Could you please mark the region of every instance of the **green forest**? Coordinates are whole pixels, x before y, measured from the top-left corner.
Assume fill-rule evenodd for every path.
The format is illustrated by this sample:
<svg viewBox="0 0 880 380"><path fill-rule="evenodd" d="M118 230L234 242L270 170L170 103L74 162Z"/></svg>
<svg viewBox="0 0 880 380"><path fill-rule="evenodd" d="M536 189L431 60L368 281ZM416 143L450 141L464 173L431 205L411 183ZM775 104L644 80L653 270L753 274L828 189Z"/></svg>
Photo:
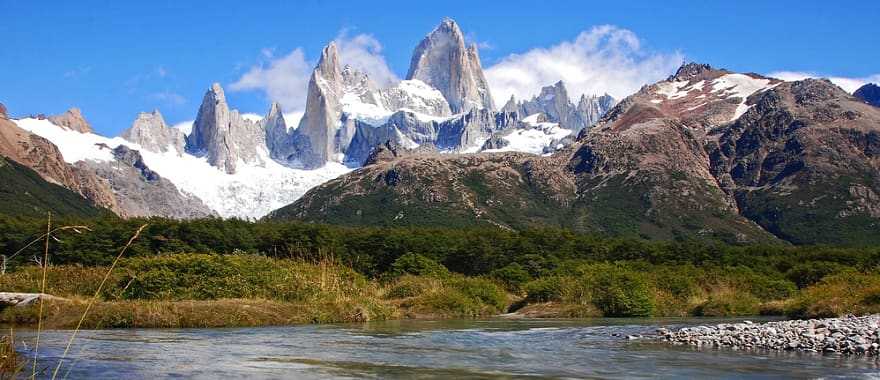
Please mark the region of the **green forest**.
<svg viewBox="0 0 880 380"><path fill-rule="evenodd" d="M510 231L493 228L382 228L346 227L292 222L255 222L215 219L184 221L156 218L123 220L113 217L81 219L71 218L52 221L54 226L79 226L57 232L49 242L48 293L75 299L91 297L107 268L138 227L148 225L125 253L100 296L103 303L93 314L92 327L154 326L159 327L275 324L400 318L477 317L512 312L535 317L788 315L792 317L811 317L880 311L880 248L776 245L733 245L702 240L652 241L574 233L565 229L546 228ZM0 288L7 291L39 292L40 267L45 247L43 242L21 249L46 231L46 219L0 216L0 248L6 257L6 273L0 277ZM34 321L28 310L7 310L0 313L0 321L24 324ZM75 305L58 305L53 309L60 327L71 322L61 316L77 314ZM179 301L211 302L199 308L181 309ZM164 312L177 314L155 319Z"/></svg>

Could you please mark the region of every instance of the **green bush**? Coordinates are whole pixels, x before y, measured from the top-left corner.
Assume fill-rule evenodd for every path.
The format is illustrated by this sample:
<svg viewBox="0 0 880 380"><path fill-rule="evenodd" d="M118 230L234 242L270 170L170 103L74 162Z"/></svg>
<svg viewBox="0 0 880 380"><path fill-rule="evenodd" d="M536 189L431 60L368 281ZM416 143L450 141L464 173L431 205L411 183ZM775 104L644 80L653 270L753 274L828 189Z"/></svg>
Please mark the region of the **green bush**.
<svg viewBox="0 0 880 380"><path fill-rule="evenodd" d="M501 312L506 308L508 299L504 290L492 281L483 278L465 277L454 277L450 282L450 286L454 289L460 292L469 298L473 299L482 304L489 306L496 312Z"/></svg>
<svg viewBox="0 0 880 380"><path fill-rule="evenodd" d="M562 278L558 276L550 276L548 277L540 278L525 284L526 298L529 302L540 302L563 301L563 293Z"/></svg>
<svg viewBox="0 0 880 380"><path fill-rule="evenodd" d="M443 265L431 259L419 254L407 253L396 259L391 266L388 275L393 278L399 277L406 274L420 276L443 277L448 276L449 272Z"/></svg>
<svg viewBox="0 0 880 380"><path fill-rule="evenodd" d="M758 298L747 292L740 292L728 289L723 290L711 293L708 300L696 308L693 313L698 316L712 316L716 317L729 316L758 315L760 310L760 302Z"/></svg>
<svg viewBox="0 0 880 380"><path fill-rule="evenodd" d="M441 286L437 279L425 277L420 277L409 275L403 275L389 285L385 293L385 299L400 299L420 296L421 295L433 289L435 289Z"/></svg>
<svg viewBox="0 0 880 380"><path fill-rule="evenodd" d="M650 288L643 275L618 267L605 266L602 270L595 273L595 284L592 295L592 303L602 311L605 316L620 317L649 316L653 314L655 307L654 299Z"/></svg>
<svg viewBox="0 0 880 380"><path fill-rule="evenodd" d="M823 277L843 271L846 267L838 263L823 261L817 261L815 262L806 262L797 264L785 273L785 277L789 280L795 283L798 288L803 288L818 283Z"/></svg>
<svg viewBox="0 0 880 380"><path fill-rule="evenodd" d="M523 285L532 279L529 272L518 263L512 263L502 268L494 270L490 275L493 278L501 282L507 290L514 292L518 292L522 289Z"/></svg>

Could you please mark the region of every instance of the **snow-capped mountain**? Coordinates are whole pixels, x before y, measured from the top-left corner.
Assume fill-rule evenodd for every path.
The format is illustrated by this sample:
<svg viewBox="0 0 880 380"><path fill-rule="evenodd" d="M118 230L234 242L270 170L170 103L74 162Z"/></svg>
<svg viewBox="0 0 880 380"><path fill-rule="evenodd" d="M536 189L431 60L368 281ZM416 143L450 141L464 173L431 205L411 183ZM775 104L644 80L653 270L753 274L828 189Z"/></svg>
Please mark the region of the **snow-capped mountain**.
<svg viewBox="0 0 880 380"><path fill-rule="evenodd" d="M506 151L545 154L570 144L577 133L593 124L614 102L610 97L582 97L576 106L570 99L562 82L544 88L533 100L511 103L496 112L475 45L467 46L459 26L452 19L444 19L414 50L407 78L382 89L365 73L343 62L334 42L324 48L310 78L305 109L295 128L284 115L281 104L272 103L264 117L242 113L228 105L222 85L215 83L206 91L192 127L169 127L158 110L139 114L129 129L114 139L95 134L77 108L55 117L13 120L19 127L56 145L67 165L80 167L104 189L102 197L89 198L123 216L163 216L181 218L209 216L257 218L292 202L313 187L362 165L378 146L452 154Z"/></svg>
<svg viewBox="0 0 880 380"><path fill-rule="evenodd" d="M474 108L495 109L488 84L483 73L476 45L466 46L463 34L456 22L446 17L438 27L422 40L414 52L406 79L418 79L439 90L449 102L451 110L456 113L465 112Z"/></svg>
<svg viewBox="0 0 880 380"><path fill-rule="evenodd" d="M445 155L405 152L388 145L369 158L367 166L318 186L290 205L272 212L270 219L363 225L430 226L438 224L498 226L515 229L547 224L582 231L653 238L702 237L740 242L779 241L798 243L880 241L877 232L880 215L880 110L823 79L788 82L751 73L738 73L691 62L667 79L644 87L615 105L596 125L581 133L573 144L552 154L530 155L515 152L471 155ZM538 151L537 139L557 140L571 133L542 113L522 118L520 127L488 141L488 150L499 151L500 140L517 149ZM382 208L370 203L382 198Z"/></svg>

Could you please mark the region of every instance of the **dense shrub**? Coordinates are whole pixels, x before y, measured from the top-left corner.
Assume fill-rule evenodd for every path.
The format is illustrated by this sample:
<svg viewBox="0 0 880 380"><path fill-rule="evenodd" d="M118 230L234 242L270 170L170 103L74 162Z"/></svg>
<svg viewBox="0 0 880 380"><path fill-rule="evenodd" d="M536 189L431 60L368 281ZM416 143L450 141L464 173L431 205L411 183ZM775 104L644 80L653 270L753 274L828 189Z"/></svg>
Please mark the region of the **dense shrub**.
<svg viewBox="0 0 880 380"><path fill-rule="evenodd" d="M492 271L490 275L493 278L497 280L504 285L507 290L514 292L518 292L522 289L523 285L531 279L531 275L518 263L512 263L502 268Z"/></svg>
<svg viewBox="0 0 880 380"><path fill-rule="evenodd" d="M406 274L420 276L443 277L447 276L449 272L443 265L431 259L419 254L408 253L396 259L391 266L388 276L393 277L398 277Z"/></svg>
<svg viewBox="0 0 880 380"><path fill-rule="evenodd" d="M807 262L795 264L793 267L785 272L785 277L796 284L798 288L804 288L819 282L823 278L829 275L841 272L845 270L846 266L837 263L824 261L816 261L814 262Z"/></svg>
<svg viewBox="0 0 880 380"><path fill-rule="evenodd" d="M602 266L594 272L595 276L592 298L593 304L601 310L605 316L619 317L640 316L648 316L652 315L655 307L653 295L643 275L629 270L613 266Z"/></svg>
<svg viewBox="0 0 880 380"><path fill-rule="evenodd" d="M563 301L564 290L563 287L563 278L558 276L549 276L547 277L537 279L526 284L525 289L527 295L526 299L531 302L540 302Z"/></svg>
<svg viewBox="0 0 880 380"><path fill-rule="evenodd" d="M811 318L834 317L849 313L863 314L880 312L880 275L859 273L851 271L847 271L835 275L827 276L816 284L806 288L798 294L786 309L786 314L792 317L801 318Z"/></svg>

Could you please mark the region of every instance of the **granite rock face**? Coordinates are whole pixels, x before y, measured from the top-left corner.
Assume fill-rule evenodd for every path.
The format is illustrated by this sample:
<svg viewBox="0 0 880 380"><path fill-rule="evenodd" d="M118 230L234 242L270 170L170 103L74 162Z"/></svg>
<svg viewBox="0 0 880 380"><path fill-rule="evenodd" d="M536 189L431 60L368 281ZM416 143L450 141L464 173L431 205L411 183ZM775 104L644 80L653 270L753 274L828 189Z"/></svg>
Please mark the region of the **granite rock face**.
<svg viewBox="0 0 880 380"><path fill-rule="evenodd" d="M439 90L447 100L453 113L466 112L474 108L484 108L490 110L495 108L487 81L484 76L477 50L476 45L466 46L464 36L456 22L450 19L444 19L438 27L424 38L414 52L406 79L417 79Z"/></svg>
<svg viewBox="0 0 880 380"><path fill-rule="evenodd" d="M24 130L8 119L0 116L0 155L7 157L33 170L48 182L60 185L84 197L97 206L105 208L118 213L121 211L112 192L107 184L92 172L66 162L58 148L48 140Z"/></svg>
<svg viewBox="0 0 880 380"><path fill-rule="evenodd" d="M92 129L90 125L86 120L78 108L72 108L62 114L50 116L48 118L52 123L65 128L83 133L91 133Z"/></svg>
<svg viewBox="0 0 880 380"><path fill-rule="evenodd" d="M295 153L294 148L291 143L292 138L292 134L289 130L285 120L279 103L273 102L270 107L270 109L266 115L260 122L260 126L264 129L266 137L266 145L271 157L276 160L285 161L289 160L291 155Z"/></svg>
<svg viewBox="0 0 880 380"><path fill-rule="evenodd" d="M305 112L295 132L294 138L285 152L289 151L296 152L298 160L306 167L318 167L331 160L336 153L335 144L336 134L340 117L340 101L342 78L336 44L332 42L323 49L317 65L310 78Z"/></svg>
<svg viewBox="0 0 880 380"><path fill-rule="evenodd" d="M230 110L225 98L225 94L221 86L215 83L205 94L191 133L186 139L186 151L197 156L206 156L209 163L231 174L236 172L236 168L239 161L250 164L264 164L264 158L269 156L266 146L265 133L258 124L242 118L237 110Z"/></svg>
<svg viewBox="0 0 880 380"><path fill-rule="evenodd" d="M880 109L866 104L825 80L782 81L749 73L736 73L699 64L687 64L665 80L648 86L614 106L596 125L581 132L575 144L546 157L510 153L451 156L432 154L375 154L383 159L311 190L298 201L271 214L273 218L374 225L431 225L435 223L462 225L491 225L517 229L538 223L600 233L667 239L685 236L740 242L766 242L782 240L802 244L879 244L880 202ZM438 130L437 147L462 143L442 139ZM377 199L382 199L382 208L368 206Z"/></svg>
<svg viewBox="0 0 880 380"><path fill-rule="evenodd" d="M111 149L115 161L81 161L76 164L83 170L93 171L99 178L103 178L108 184L118 204L118 215L125 217L142 217L159 216L177 219L188 219L214 216L215 214L196 197L180 192L175 185L152 170L145 164L139 152L124 145Z"/></svg>
<svg viewBox="0 0 880 380"><path fill-rule="evenodd" d="M139 113L131 127L123 132L120 137L139 145L145 150L158 153L169 151L173 151L179 154L183 154L185 150L186 138L184 134L180 130L167 126L161 114L157 109L149 113L145 112Z"/></svg>
<svg viewBox="0 0 880 380"><path fill-rule="evenodd" d="M560 81L551 86L542 87L541 93L530 100L519 103L512 97L501 110L505 112L516 112L520 119L536 114L543 114L548 122L558 123L560 127L571 130L576 134L596 123L614 104L614 99L607 94L600 96L581 96L577 104L572 103L563 81Z"/></svg>

